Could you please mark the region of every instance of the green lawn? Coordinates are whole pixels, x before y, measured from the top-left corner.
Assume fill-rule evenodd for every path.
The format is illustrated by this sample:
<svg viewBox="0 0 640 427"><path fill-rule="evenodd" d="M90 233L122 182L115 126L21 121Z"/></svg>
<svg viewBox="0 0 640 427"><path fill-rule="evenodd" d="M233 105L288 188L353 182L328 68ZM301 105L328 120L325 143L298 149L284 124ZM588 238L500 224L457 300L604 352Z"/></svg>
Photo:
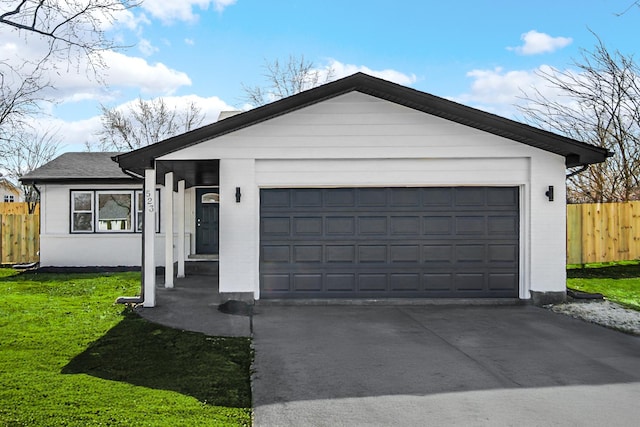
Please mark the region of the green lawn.
<svg viewBox="0 0 640 427"><path fill-rule="evenodd" d="M12 269L0 269L0 425L5 426L238 426L251 424L250 367L252 355L249 338L220 338L166 328L146 321L113 303L118 296L135 294L139 288L140 273L86 274L18 274Z"/></svg>
<svg viewBox="0 0 640 427"><path fill-rule="evenodd" d="M572 267L567 270L567 287L571 289L588 292L595 292L603 294L606 298L610 300L636 310L640 310L640 263L636 262L625 262L613 264L603 264L587 265L586 268L580 268Z"/></svg>

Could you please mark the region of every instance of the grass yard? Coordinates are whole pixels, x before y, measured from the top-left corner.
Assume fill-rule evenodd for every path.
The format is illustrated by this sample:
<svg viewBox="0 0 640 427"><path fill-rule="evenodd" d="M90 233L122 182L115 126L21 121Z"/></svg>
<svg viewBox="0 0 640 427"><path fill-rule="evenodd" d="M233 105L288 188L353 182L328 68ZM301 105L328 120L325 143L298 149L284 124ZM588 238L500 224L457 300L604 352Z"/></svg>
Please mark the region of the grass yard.
<svg viewBox="0 0 640 427"><path fill-rule="evenodd" d="M631 262L624 262L613 264L600 264L588 265L584 268L569 268L567 271L567 287L571 289L588 292L595 292L603 294L606 298L630 308L640 311L640 263L636 261Z"/></svg>
<svg viewBox="0 0 640 427"><path fill-rule="evenodd" d="M82 274L50 274L18 273L10 269L0 269L0 426L238 426L251 425L250 367L252 356L249 338L221 338L171 329L148 322L114 304L115 297L135 294L139 288L140 273Z"/></svg>

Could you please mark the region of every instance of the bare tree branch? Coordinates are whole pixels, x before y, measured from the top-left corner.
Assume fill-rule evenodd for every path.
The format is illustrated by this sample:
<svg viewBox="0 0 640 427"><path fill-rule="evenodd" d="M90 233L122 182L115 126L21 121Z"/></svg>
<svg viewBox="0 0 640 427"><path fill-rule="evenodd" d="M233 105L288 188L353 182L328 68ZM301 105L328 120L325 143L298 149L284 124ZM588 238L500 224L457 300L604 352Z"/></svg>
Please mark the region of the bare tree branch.
<svg viewBox="0 0 640 427"><path fill-rule="evenodd" d="M27 132L29 120L40 113L44 101L53 102L43 95L46 88L53 88L47 75L61 63L78 67L87 66L86 70L99 80L100 72L105 65L101 54L106 50L118 47L107 35L107 31L119 16L140 3L134 0L1 0L0 5L0 37L14 30L32 46L39 46L45 41L44 47L37 58L24 59L16 55L6 58L0 58L0 154L6 155L11 148L10 144L12 135Z"/></svg>
<svg viewBox="0 0 640 427"><path fill-rule="evenodd" d="M634 200L640 198L640 97L640 69L631 56L626 56L617 51L611 54L599 38L593 51L582 51L582 57L573 64L577 71L552 69L538 73L548 85L559 93L559 97L546 96L539 90L533 90L523 96L527 104L519 108L534 125L610 150L614 155L607 162L591 166L587 172L569 177L567 191L569 202L604 202Z"/></svg>
<svg viewBox="0 0 640 427"><path fill-rule="evenodd" d="M255 106L259 106L287 97L323 84L331 81L334 77L334 70L329 67L322 69L316 68L313 62L306 60L303 55L298 56L290 55L286 63L283 63L277 59L272 62L266 62L263 66L266 83L264 86L249 87L243 84L242 86L245 93L243 101Z"/></svg>
<svg viewBox="0 0 640 427"><path fill-rule="evenodd" d="M194 102L190 102L184 109L170 108L162 98L146 101L139 98L134 105L125 110L112 109L102 106L102 129L99 134L100 140L100 149L104 151L128 151L149 145L195 128L201 124L205 116Z"/></svg>
<svg viewBox="0 0 640 427"><path fill-rule="evenodd" d="M20 177L29 172L36 169L54 158L58 153L61 147L61 137L57 131L53 129L49 129L41 132L28 130L24 132L15 133L8 141L5 145L6 155L0 159L0 168L4 169L8 177L17 182ZM37 194L31 186L22 186L24 200L31 203L37 202Z"/></svg>

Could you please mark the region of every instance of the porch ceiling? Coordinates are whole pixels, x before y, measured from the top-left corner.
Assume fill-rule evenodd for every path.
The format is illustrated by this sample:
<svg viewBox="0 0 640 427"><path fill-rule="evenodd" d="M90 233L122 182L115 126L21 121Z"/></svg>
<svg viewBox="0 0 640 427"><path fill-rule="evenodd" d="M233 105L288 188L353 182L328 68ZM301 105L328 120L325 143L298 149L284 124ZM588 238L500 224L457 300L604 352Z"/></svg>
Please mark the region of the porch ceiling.
<svg viewBox="0 0 640 427"><path fill-rule="evenodd" d="M212 160L165 160L156 162L156 166L157 174L156 179L158 184L164 184L165 177L163 176L168 172L174 172L174 190L177 190L177 181L181 180L185 180L185 188L196 186L215 186L219 185L219 159Z"/></svg>

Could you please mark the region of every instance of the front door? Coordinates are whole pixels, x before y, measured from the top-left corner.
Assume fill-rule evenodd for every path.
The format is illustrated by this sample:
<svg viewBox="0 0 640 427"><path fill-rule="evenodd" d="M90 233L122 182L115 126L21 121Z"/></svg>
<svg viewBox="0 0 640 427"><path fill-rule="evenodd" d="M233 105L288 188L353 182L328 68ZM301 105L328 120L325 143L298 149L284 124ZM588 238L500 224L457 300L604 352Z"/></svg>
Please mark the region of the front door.
<svg viewBox="0 0 640 427"><path fill-rule="evenodd" d="M208 188L198 188L196 191L196 254L218 254L219 250L219 232L219 200L218 189Z"/></svg>

